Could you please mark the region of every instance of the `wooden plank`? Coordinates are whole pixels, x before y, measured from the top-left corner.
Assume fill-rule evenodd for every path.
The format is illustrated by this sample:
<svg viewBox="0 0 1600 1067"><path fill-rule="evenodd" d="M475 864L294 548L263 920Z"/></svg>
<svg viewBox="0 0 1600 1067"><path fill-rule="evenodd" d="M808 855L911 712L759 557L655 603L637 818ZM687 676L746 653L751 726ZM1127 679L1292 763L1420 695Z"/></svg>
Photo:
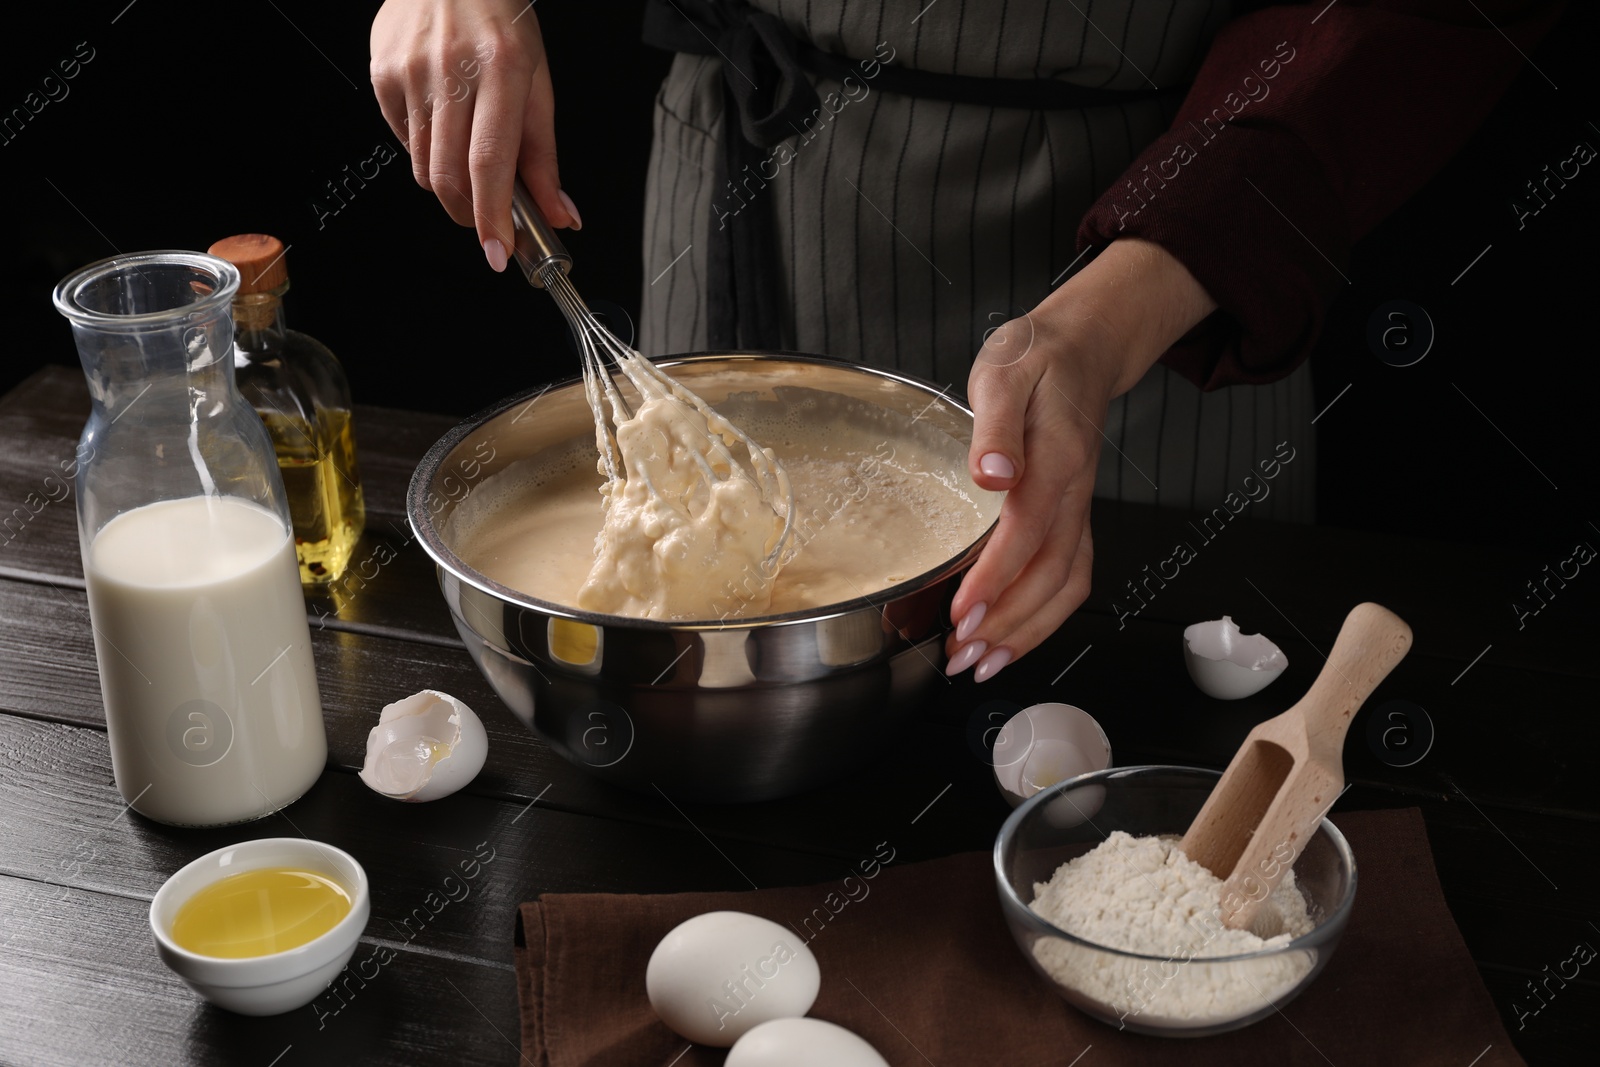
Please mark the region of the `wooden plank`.
<svg viewBox="0 0 1600 1067"><path fill-rule="evenodd" d="M419 950L507 964L511 961L511 932L516 905L545 891L661 892L809 883L826 879L840 867L837 860L729 839L711 840L680 820L673 828L593 818L553 810L546 802L524 803L462 793L430 804L403 804L372 793L352 774L329 769L309 793L283 812L245 825L205 830L167 828L128 811L113 784L104 735L89 729L0 715L0 874L148 901L168 875L208 851L241 841L275 836L304 836L345 849L362 862L372 886L371 936L413 944Z"/></svg>
<svg viewBox="0 0 1600 1067"><path fill-rule="evenodd" d="M1133 582L1145 604L1137 618L1183 625L1227 613L1282 644L1298 630L1325 649L1345 611L1359 599L1374 599L1399 613L1443 655L1464 666L1487 648L1480 662L1600 678L1600 659L1591 654L1600 636L1595 607L1600 601L1600 582L1579 576L1552 594L1548 608L1519 621L1512 602L1530 603L1524 584L1563 562L1488 548L1252 519L1247 512L1217 531L1217 523L1198 533L1200 517L1170 509L1097 500L1094 511L1097 553L1094 590L1083 612L1122 617L1138 605L1127 585ZM19 534L0 533L0 575L81 579L70 499L44 506L35 517L29 510L47 497L45 478L71 457L85 408L82 377L65 368L45 367L0 401L0 519L21 507L27 520ZM455 422L449 417L374 408L357 409L358 436L374 528L356 560L369 559L380 540L398 548L400 535L386 520L402 518L405 486L424 451ZM429 567L415 546L403 550L389 577L368 583L333 614L359 628L386 626L434 639L451 637L447 621L431 609L432 581L415 582ZM1179 540L1192 545L1196 556L1169 580L1159 574ZM318 617L330 604L316 601L309 609Z"/></svg>
<svg viewBox="0 0 1600 1067"><path fill-rule="evenodd" d="M71 1067L91 1063L166 1064L384 1064L407 1067L426 1062L498 1065L517 1060L518 1009L513 975L506 966L426 953L389 939L362 941L352 962L366 970L348 973L339 996L325 995L311 1006L267 1019L238 1016L206 1004L159 961L151 939L144 900L0 876L0 915L27 916L27 922L8 921L0 946L0 1062L33 1067Z"/></svg>
<svg viewBox="0 0 1600 1067"><path fill-rule="evenodd" d="M1375 694L1352 727L1345 748L1347 778L1401 789L1448 790L1439 774L1447 775L1478 802L1513 803L1544 810L1595 813L1595 800L1586 785L1600 769L1589 747L1600 741L1600 725L1592 714L1593 686L1588 680L1481 662L1468 672L1419 624L1414 650ZM1075 617L1041 649L978 689L986 696L1011 696L1018 704L1053 698L1076 704L1095 714L1109 734L1117 762L1158 761L1223 766L1253 725L1283 710L1308 689L1331 642L1314 647L1293 633L1279 641L1290 661L1284 675L1262 692L1239 701L1220 701L1204 696L1190 681L1182 661L1182 626L1141 620L1121 630L1107 617ZM1431 752L1414 767L1396 768L1382 763L1368 737L1369 722L1393 699L1411 700L1426 710L1437 734ZM1326 617L1312 632L1336 628L1336 621Z"/></svg>
<svg viewBox="0 0 1600 1067"><path fill-rule="evenodd" d="M362 437L362 462L368 462L369 440L373 473L364 477L370 500L367 529L353 554L351 567L339 582L306 599L308 614L316 625L395 635L411 635L435 642L459 643L437 590L433 564L412 538L403 515L404 487L423 452L454 423L446 417L381 409L357 409L358 431ZM68 477L87 406L81 375L57 367L44 367L0 402L0 497L0 575L76 588L83 586L74 501Z"/></svg>
<svg viewBox="0 0 1600 1067"><path fill-rule="evenodd" d="M906 847L918 854L986 847L1004 811L978 744L990 700L1015 707L1052 698L1076 703L1095 714L1109 734L1117 763L1164 762L1222 767L1251 725L1279 711L1308 686L1319 664L1312 649L1289 642L1290 669L1274 686L1244 701L1215 702L1193 688L1180 662L1178 627L1141 621L1120 632L1110 618L1084 615L1044 648L980 687L965 677L939 690L920 721L872 765L831 786L788 800L747 806L685 805L687 815L714 832L843 856L866 855L889 831L855 813L905 811L908 820L947 785L952 788L930 818L900 832ZM1596 806L1588 784L1600 770L1600 724L1590 712L1590 695L1583 681L1479 665L1472 685L1449 686L1454 664L1429 658L1422 641L1373 702L1405 695L1429 709L1439 733L1434 750L1416 767L1394 768L1381 763L1367 744L1365 717L1356 723L1346 750L1349 779L1392 791L1396 803L1453 792L1441 771L1479 805L1593 814ZM656 795L631 793L601 783L559 758L506 710L462 650L330 630L312 631L333 764L351 771L360 768L368 733L382 705L425 687L450 691L478 711L490 736L489 762L471 789L485 795L530 799L554 781L553 804L573 811L662 825L681 825L681 817ZM0 709L51 720L100 727L103 714L83 593L39 585L0 581L0 643L12 662L0 679ZM1542 716L1504 716L1502 708L1535 692L1546 710Z"/></svg>
<svg viewBox="0 0 1600 1067"><path fill-rule="evenodd" d="M371 515L345 574L321 590L305 594L307 615L314 626L413 639L461 647L438 587L434 563L416 542L403 517L394 515ZM10 540L0 531L0 577L73 589L84 588L73 501L68 499L43 506Z"/></svg>
<svg viewBox="0 0 1600 1067"><path fill-rule="evenodd" d="M959 746L960 731L935 725L909 730L906 743L883 761L890 773L865 772L819 792L770 804L749 806L685 805L679 810L657 792L635 793L605 784L561 758L502 706L464 652L327 630L312 634L332 763L350 772L358 769L365 752L365 738L383 704L423 688L438 688L460 697L479 712L491 740L485 769L468 789L478 795L511 798L522 804L542 795L541 804L656 827L685 827L687 817L710 832L747 840L769 840L831 855L846 863L871 854L877 842L895 832L897 845L920 843L920 853L938 855L956 848L987 848L1006 809L995 792L987 765ZM0 675L0 708L42 719L103 729L103 713L82 595L22 584L23 598L0 600L0 647L14 651L16 670ZM946 796L929 816L913 825L909 821L953 781L961 804ZM864 811L882 813L881 820L849 816Z"/></svg>
<svg viewBox="0 0 1600 1067"><path fill-rule="evenodd" d="M1483 549L1241 519L1211 541L1186 531L1187 515L1127 505L1096 504L1096 594L1048 645L982 688L962 679L938 694L924 723L878 766L802 798L737 808L681 805L607 788L560 761L503 710L458 648L425 558L395 521L413 464L454 419L362 409L357 428L375 522L356 560L370 559L380 544L397 555L375 575L309 605L336 769L286 815L228 832L173 832L119 812L100 733L0 716L6 742L0 856L32 878L107 888L95 906L137 912L164 872L224 841L300 829L357 851L369 849L389 885L380 915L421 975L401 990L448 991L430 974L466 967L453 983L479 1001L477 980L499 993L501 1027L511 1033L516 1009L503 974L506 918L527 887L615 889L721 887L826 879L888 839L904 860L987 846L1005 813L983 762L964 748L967 729L985 700L1069 699L1093 710L1111 734L1119 762L1171 761L1221 766L1247 728L1305 688L1350 601L1377 598L1414 622L1419 648L1377 699L1403 695L1428 707L1440 734L1434 750L1416 768L1388 768L1357 738L1347 748L1348 806L1386 806L1406 797L1424 806L1442 884L1519 1047L1538 1063L1564 1058L1595 1001L1592 982L1574 982L1521 1032L1510 1005L1597 901L1576 839L1593 832L1596 732L1582 680L1597 675L1592 592L1577 578L1520 630L1510 604L1546 562ZM0 401L0 501L25 506L27 521L0 533L0 574L27 575L33 586L0 583L0 706L42 719L99 725L98 687L83 605L71 500L45 481L70 455L84 416L81 379L69 369L46 368ZM448 688L479 708L491 733L491 762L470 793L433 806L398 806L371 795L350 776L378 705L421 686ZM82 888L51 887L74 921L43 926L33 952L0 953L0 967L34 1019L34 982L67 982L47 993L51 1003L83 1008L53 1027L18 1026L0 1009L0 1060L74 1062L104 1056L104 1033L176 1033L168 1005L97 1008L91 991L118 984L99 955L84 963L59 947L84 927ZM1273 636L1292 657L1288 675L1256 698L1225 705L1190 688L1178 652L1182 624L1226 613ZM425 871L443 878L464 855L463 830L499 834L514 844L495 858L509 879L439 913L410 944L399 926L428 892ZM388 1003L363 1026L360 1059L400 1063L444 1052L473 1063L507 1055L444 1027L403 1036L399 1052L367 1039L418 1013L411 1001ZM183 1000L196 1058L234 1058L262 1042L239 1043L240 1022ZM1180 538L1195 544L1197 558L1164 584L1149 577ZM1127 581L1141 582L1147 604L1134 616ZM348 1060L346 1047L316 1033L308 1039ZM50 901L28 899L19 912L52 915ZM42 883L0 878L0 900L9 886ZM151 1044L153 1060L182 1059ZM142 963L173 981L148 952Z"/></svg>
<svg viewBox="0 0 1600 1067"><path fill-rule="evenodd" d="M307 613L314 627L393 637L463 648L438 585L435 564L421 548L404 519L397 516L371 516L345 574L318 593L306 595Z"/></svg>
<svg viewBox="0 0 1600 1067"><path fill-rule="evenodd" d="M42 574L77 585L82 583L72 477L76 469L75 451L88 409L86 390L80 373L75 391L68 383L73 372L63 367L45 366L0 399L0 509L0 573L14 575Z"/></svg>
<svg viewBox="0 0 1600 1067"><path fill-rule="evenodd" d="M74 505L62 473L71 471L80 433L88 413L87 389L81 375L62 367L46 366L0 400L0 493L0 567L13 574L36 573L81 581ZM354 417L362 479L371 525L380 528L389 517L403 520L405 491L423 453L458 420L446 416L357 406Z"/></svg>
<svg viewBox="0 0 1600 1067"><path fill-rule="evenodd" d="M1299 632L1326 651L1347 609L1366 599L1381 603L1412 623L1418 637L1463 665L1489 648L1482 662L1600 678L1600 659L1592 655L1599 634L1600 576L1588 576L1583 567L1565 588L1554 588L1547 608L1520 621L1512 603L1533 604L1524 583L1543 578L1543 566L1559 567L1562 558L1543 559L1499 548L1401 537L1312 525L1237 518L1207 538L1196 531L1198 516L1172 509L1096 500L1093 515L1096 552L1094 588L1084 610L1184 625L1229 614L1248 632L1264 632L1281 645ZM1180 565L1174 549L1181 543L1193 549L1193 560Z"/></svg>
<svg viewBox="0 0 1600 1067"><path fill-rule="evenodd" d="M1450 898L1450 910L1472 954L1484 970L1517 971L1535 980L1535 990L1540 990L1539 979L1566 972L1566 984L1553 980L1546 1000L1561 1001L1563 990L1585 990L1591 997L1600 996L1600 977L1592 966L1583 966L1573 978L1573 966L1562 967L1578 945L1586 944L1600 952L1600 934L1582 918L1539 909L1510 908L1503 899L1472 892L1458 892ZM1514 997L1524 1012L1533 1012L1539 1005L1524 985ZM1501 1003L1508 1029L1514 1034L1518 1029L1511 1003ZM1504 960L1520 960L1519 967L1496 961Z"/></svg>
<svg viewBox="0 0 1600 1067"><path fill-rule="evenodd" d="M46 365L0 399L0 442L9 464L43 473L55 465L47 460L71 457L90 410L87 386L81 373L66 367ZM354 412L359 461L362 465L363 485L373 483L368 508L387 514L403 514L405 488L415 467L429 447L460 420L451 416L356 404ZM23 441L28 446L21 456L9 446Z"/></svg>
<svg viewBox="0 0 1600 1067"><path fill-rule="evenodd" d="M1193 689L1178 661L1176 627L1145 623L1117 632L1110 620L1083 618L1043 649L982 687L963 679L941 691L929 714L946 725L940 743L914 764L919 768L977 762L964 734L985 699L1011 699L1016 705L1054 698L1074 701L1098 716L1111 735L1118 760L1222 764L1252 724L1270 715L1306 685L1316 670L1315 653L1292 645L1288 675L1258 696L1236 702L1213 702ZM1385 694L1414 696L1432 709L1439 732L1437 751L1418 769L1386 768L1367 747L1364 720L1347 750L1352 778L1404 788L1442 789L1435 767L1460 775L1461 787L1485 803L1518 802L1593 811L1585 783L1594 765L1595 723L1582 685L1485 667L1472 686L1449 687L1449 664L1430 663L1422 653L1403 665ZM491 759L482 786L526 797L568 769L506 712L462 652L321 630L313 635L335 762L357 768L375 710L415 688L443 688L479 709L491 733ZM17 652L13 668L0 681L0 707L61 721L98 724L102 719L83 595L59 588L6 583L7 610L0 614L0 644ZM1541 689L1560 732L1525 716L1508 720L1493 713L1512 697ZM919 783L904 776L914 762L896 757L875 796L880 800ZM603 789L578 792L619 815L629 806L607 801L628 795ZM1457 704L1441 705L1423 695L1441 687ZM1510 751L1518 757L1508 768L1485 754ZM990 787L980 774L975 789L981 795Z"/></svg>
<svg viewBox="0 0 1600 1067"><path fill-rule="evenodd" d="M285 1015L257 1021L208 1007L161 965L150 946L144 901L0 876L0 912L30 916L30 923L10 925L0 937L0 984L8 993L0 1002L0 1062L46 1066L104 1062L183 1064L217 1062L265 1064L287 1049L283 1062L408 1064L441 1060L469 1064L504 1064L516 1058L505 1041L517 1036L515 992L508 972L497 966L430 954L388 938L364 940L355 960L388 960L371 981L352 980L343 995ZM1559 986L1537 1015L1517 1015L1535 1005L1525 985L1540 974L1492 964L1483 970L1486 983L1518 1050L1533 1064L1577 1064L1600 1001L1600 990L1587 980ZM1553 949L1557 965L1572 947L1560 942Z"/></svg>
<svg viewBox="0 0 1600 1067"><path fill-rule="evenodd" d="M517 902L541 891L657 891L806 883L843 875L827 857L798 855L720 838L714 844L690 829L667 831L581 817L468 795L414 807L385 801L365 791L347 774L330 771L310 794L282 814L254 824L211 831L175 831L125 813L112 786L102 739L92 730L0 715L0 884L0 900L38 919L7 929L22 932L23 948L0 945L0 968L27 1011L36 995L77 994L80 980L105 988L84 1009L94 1019L114 1020L140 1010L124 999L126 979L107 980L112 971L157 988L149 1011L162 1021L183 1008L183 991L160 974L143 922L145 904L165 874L205 851L234 841L301 832L351 851L367 868L375 896L371 943L409 950L394 975L431 993L441 989L429 974L455 964L504 967L510 958L509 923ZM1549 817L1514 816L1503 825L1562 888L1559 894L1484 845L1485 832L1464 809L1458 821L1429 819L1435 861L1452 906L1464 895L1469 906L1455 908L1474 956L1485 966L1528 976L1535 975L1596 904L1596 888L1585 880L1589 857L1574 847L1571 825ZM1498 928L1483 920L1483 909L1516 919ZM20 902L4 897L11 883L29 887ZM504 971L483 978L483 985L510 984ZM380 999L380 1019L404 1004ZM478 857L490 857L470 880L463 876ZM1581 1005L1593 994L1575 986L1571 1000ZM16 1029L25 1042L36 1034L31 1025ZM473 1000L475 988L452 979Z"/></svg>
<svg viewBox="0 0 1600 1067"><path fill-rule="evenodd" d="M547 781L537 790L538 802L460 796L424 805L405 805L373 795L349 773L328 772L312 794L289 810L287 818L216 831L174 831L126 814L112 784L105 736L93 729L0 716L0 832L12 838L0 852L9 873L47 880L64 880L59 871L71 871L75 886L150 896L169 870L231 840L293 832L287 822L311 835L326 815L334 844L354 837L358 857L366 847L410 849L410 842L440 841L438 848L417 844L415 858L433 854L448 871L451 851L471 850L472 824L492 828L503 814L510 826L543 827L568 798L569 780ZM1584 822L1523 812L1498 811L1491 820L1484 811L1454 797L1421 795L1443 882L1461 892L1580 917L1600 911L1600 890L1587 875L1590 856L1572 843ZM937 775L928 780L929 790L873 804L862 793L870 778L839 789L854 796L853 821L870 827L875 840L889 840L902 860L988 847L1008 811L997 795L940 797ZM731 807L681 805L654 825L639 825L646 841L662 834L689 840L691 854L710 854L699 831L716 833L721 848L739 840L739 828L762 847L788 847L785 812L809 817L820 832L848 842L859 832L845 823L844 805L816 793L795 802ZM674 871L653 871L606 851L601 861L585 869L578 884L617 888L673 884ZM1340 804L1340 809L1394 806L1393 796L1378 788L1355 786ZM725 833L707 819L750 811L779 817L768 832L734 818ZM565 843L539 868L569 886L571 864ZM555 825L584 827L579 835L622 824L561 814ZM978 842L964 841L956 815L969 807L982 827ZM987 785L987 769L972 761L983 774L964 777L962 786ZM823 879L839 863L829 855L816 860ZM914 829L925 822L937 830L925 840ZM393 841L378 840L382 827L393 829Z"/></svg>
<svg viewBox="0 0 1600 1067"><path fill-rule="evenodd" d="M1592 877L1590 852L1576 842L1594 840L1594 820L1510 810L1485 811L1454 796L1417 796L1415 805L1424 813L1434 865L1452 908L1459 902L1487 903L1504 911L1505 931L1484 930L1483 942L1468 941L1479 959L1498 962L1521 961L1536 968L1542 939L1529 936L1532 926L1549 924L1545 934L1569 928L1569 923L1583 924L1600 909L1600 887ZM1335 810L1355 810L1394 807L1394 797L1386 792L1357 784L1346 793Z"/></svg>

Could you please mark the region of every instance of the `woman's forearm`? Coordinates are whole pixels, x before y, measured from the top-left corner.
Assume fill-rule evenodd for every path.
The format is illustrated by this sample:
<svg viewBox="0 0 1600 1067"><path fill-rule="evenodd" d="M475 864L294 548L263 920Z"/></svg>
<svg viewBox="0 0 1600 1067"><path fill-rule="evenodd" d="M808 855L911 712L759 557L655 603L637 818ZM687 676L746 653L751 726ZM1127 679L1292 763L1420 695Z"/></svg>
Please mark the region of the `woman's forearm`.
<svg viewBox="0 0 1600 1067"><path fill-rule="evenodd" d="M1136 237L1112 241L1092 262L1040 302L1032 314L1040 330L1056 341L1048 350L1074 353L1074 357L1105 361L1104 372L1113 383L1112 397L1126 393L1177 340L1214 311L1217 305L1186 267L1160 245Z"/></svg>

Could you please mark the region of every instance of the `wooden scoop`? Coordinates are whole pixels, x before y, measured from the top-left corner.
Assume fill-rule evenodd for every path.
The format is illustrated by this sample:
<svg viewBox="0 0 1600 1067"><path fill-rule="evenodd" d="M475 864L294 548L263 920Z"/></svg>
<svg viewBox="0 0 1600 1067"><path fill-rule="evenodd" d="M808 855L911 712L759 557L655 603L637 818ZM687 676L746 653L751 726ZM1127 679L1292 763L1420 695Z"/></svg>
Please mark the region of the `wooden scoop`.
<svg viewBox="0 0 1600 1067"><path fill-rule="evenodd" d="M1413 638L1407 623L1376 603L1362 603L1349 613L1321 672L1306 695L1289 710L1255 727L1248 735L1180 843L1182 852L1223 880L1221 920L1226 927L1237 929L1251 928L1264 901L1281 880L1343 788L1342 747L1349 724L1368 696L1408 652Z"/></svg>

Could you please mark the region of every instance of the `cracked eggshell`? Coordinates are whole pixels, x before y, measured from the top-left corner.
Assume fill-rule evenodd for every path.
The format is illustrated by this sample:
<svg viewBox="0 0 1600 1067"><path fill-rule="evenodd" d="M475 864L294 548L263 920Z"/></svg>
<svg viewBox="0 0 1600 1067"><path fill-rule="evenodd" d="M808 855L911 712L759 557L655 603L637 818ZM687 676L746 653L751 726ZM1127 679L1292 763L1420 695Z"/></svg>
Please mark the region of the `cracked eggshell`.
<svg viewBox="0 0 1600 1067"><path fill-rule="evenodd" d="M1221 619L1194 624L1184 630L1184 658L1190 676L1201 690L1214 698L1228 700L1244 698L1260 691L1277 678L1288 665L1287 657L1276 645L1261 634L1245 635L1229 616Z"/></svg>
<svg viewBox="0 0 1600 1067"><path fill-rule="evenodd" d="M454 697L438 691L425 690L384 707L378 723L370 732L360 779L373 790L391 798L418 802L435 800L454 793L472 781L480 771L487 756L487 736L482 722L470 708Z"/></svg>
<svg viewBox="0 0 1600 1067"><path fill-rule="evenodd" d="M1103 730L1095 719L1084 710L1068 704L1051 702L1033 705L1019 712L1006 722L997 733L992 755L993 768L997 786L1012 808L1046 788L1078 775L1108 768L1112 761L1111 746Z"/></svg>

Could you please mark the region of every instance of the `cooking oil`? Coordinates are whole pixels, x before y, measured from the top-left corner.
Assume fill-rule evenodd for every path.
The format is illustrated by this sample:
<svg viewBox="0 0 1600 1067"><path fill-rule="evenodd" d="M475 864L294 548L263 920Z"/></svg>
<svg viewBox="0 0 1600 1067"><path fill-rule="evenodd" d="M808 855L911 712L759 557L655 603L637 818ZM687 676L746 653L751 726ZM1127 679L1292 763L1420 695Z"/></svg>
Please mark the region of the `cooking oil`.
<svg viewBox="0 0 1600 1067"><path fill-rule="evenodd" d="M288 500L302 585L315 589L332 584L342 576L365 525L365 510L355 455L349 384L341 364L325 346L310 336L287 328L282 305L289 283L283 243L268 235L244 233L215 243L209 252L235 264L241 277L234 301L235 334L233 352L237 388L262 417L272 438Z"/></svg>
<svg viewBox="0 0 1600 1067"><path fill-rule="evenodd" d="M352 910L351 894L338 882L322 873L296 868L280 867L259 869L228 876L199 890L180 907L172 923L171 938L178 946L196 954L222 958L245 958L267 955L299 947L329 931Z"/></svg>
<svg viewBox="0 0 1600 1067"><path fill-rule="evenodd" d="M318 410L316 424L302 417L267 411L261 413L273 442L293 521L296 554L303 585L319 585L333 580L343 572L365 525L364 500L355 461L354 441L348 410Z"/></svg>

